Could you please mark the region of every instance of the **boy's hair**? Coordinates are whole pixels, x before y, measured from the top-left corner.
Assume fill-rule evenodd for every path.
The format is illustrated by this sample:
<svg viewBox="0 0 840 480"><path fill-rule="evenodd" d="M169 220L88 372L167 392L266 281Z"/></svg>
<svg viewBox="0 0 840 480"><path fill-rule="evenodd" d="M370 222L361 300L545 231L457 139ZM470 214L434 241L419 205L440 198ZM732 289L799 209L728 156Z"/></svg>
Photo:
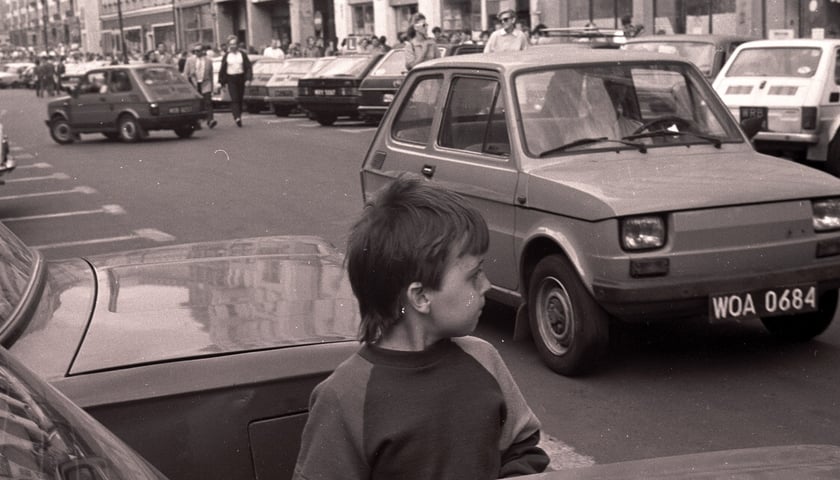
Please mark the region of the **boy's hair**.
<svg viewBox="0 0 840 480"><path fill-rule="evenodd" d="M426 181L402 176L382 189L366 206L360 218L351 229L347 246L346 264L352 289L358 301L362 318L360 328L360 341L373 344L398 320L403 303L402 292L413 282L420 282L425 288L434 290L440 288L444 272L452 259L467 255L483 255L488 250L489 236L487 225L482 215L457 194L434 186Z"/></svg>

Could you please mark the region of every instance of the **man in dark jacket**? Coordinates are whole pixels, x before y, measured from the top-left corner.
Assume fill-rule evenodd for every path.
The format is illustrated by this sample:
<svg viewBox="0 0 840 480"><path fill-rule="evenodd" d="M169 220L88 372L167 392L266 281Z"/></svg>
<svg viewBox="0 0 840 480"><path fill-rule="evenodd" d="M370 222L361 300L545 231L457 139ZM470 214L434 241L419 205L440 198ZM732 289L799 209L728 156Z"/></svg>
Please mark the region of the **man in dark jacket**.
<svg viewBox="0 0 840 480"><path fill-rule="evenodd" d="M234 36L230 36L227 43L228 49L222 58L219 74L219 83L223 88L227 85L231 101L231 110L235 123L240 127L242 126L241 115L243 106L245 83L252 79L252 65L247 54L239 49L238 39Z"/></svg>

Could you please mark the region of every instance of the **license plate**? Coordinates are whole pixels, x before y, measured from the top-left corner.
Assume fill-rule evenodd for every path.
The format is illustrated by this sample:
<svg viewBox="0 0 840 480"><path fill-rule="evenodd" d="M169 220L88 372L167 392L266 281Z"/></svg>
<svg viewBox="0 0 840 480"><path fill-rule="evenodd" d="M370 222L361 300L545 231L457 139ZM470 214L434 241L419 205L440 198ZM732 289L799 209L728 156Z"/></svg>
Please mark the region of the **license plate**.
<svg viewBox="0 0 840 480"><path fill-rule="evenodd" d="M336 90L334 89L315 89L314 91L315 95L332 96L336 94Z"/></svg>
<svg viewBox="0 0 840 480"><path fill-rule="evenodd" d="M193 111L193 110L192 106L184 106L180 108L180 112L183 113L189 113Z"/></svg>
<svg viewBox="0 0 840 480"><path fill-rule="evenodd" d="M274 96L284 97L288 96L292 96L292 92L290 91L275 91L274 94Z"/></svg>
<svg viewBox="0 0 840 480"><path fill-rule="evenodd" d="M392 102L394 98L394 94L386 93L388 94L383 94L383 103L390 103Z"/></svg>
<svg viewBox="0 0 840 480"><path fill-rule="evenodd" d="M766 289L749 292L712 295L709 302L710 320L724 320L797 314L818 310L818 299L816 285L804 285Z"/></svg>
<svg viewBox="0 0 840 480"><path fill-rule="evenodd" d="M740 120L744 120L754 118L761 118L761 130L768 130L767 117L767 107L740 107Z"/></svg>

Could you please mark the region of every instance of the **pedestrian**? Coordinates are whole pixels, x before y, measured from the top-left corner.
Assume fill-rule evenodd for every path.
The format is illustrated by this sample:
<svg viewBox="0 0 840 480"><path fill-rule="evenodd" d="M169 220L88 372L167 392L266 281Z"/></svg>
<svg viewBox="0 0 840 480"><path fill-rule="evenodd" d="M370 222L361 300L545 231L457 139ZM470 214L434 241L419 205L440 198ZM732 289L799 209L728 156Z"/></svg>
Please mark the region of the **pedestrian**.
<svg viewBox="0 0 840 480"><path fill-rule="evenodd" d="M188 58L188 52L184 49L179 56L177 63L179 72L183 74L185 70L186 62Z"/></svg>
<svg viewBox="0 0 840 480"><path fill-rule="evenodd" d="M439 57L440 55L434 40L427 37L428 24L425 16L421 13L415 13L412 17L411 21L406 33L409 40L405 44L405 57L406 69L409 70L421 62Z"/></svg>
<svg viewBox="0 0 840 480"><path fill-rule="evenodd" d="M36 97L43 98L43 70L40 58L35 58L34 61L35 66L33 72L35 79L35 83Z"/></svg>
<svg viewBox="0 0 840 480"><path fill-rule="evenodd" d="M484 48L484 53L489 53L505 51L515 51L524 50L528 45L528 39L520 29L515 28L516 15L514 10L509 9L499 12L497 19L502 23L502 28L495 31L491 34Z"/></svg>
<svg viewBox="0 0 840 480"><path fill-rule="evenodd" d="M217 125L214 115L212 103L213 81L213 75L212 62L206 55L207 48L204 45L198 44L192 48L193 55L187 58L184 70L184 75L202 96L207 107L207 115L206 120L207 126L211 129Z"/></svg>
<svg viewBox="0 0 840 480"><path fill-rule="evenodd" d="M309 413L293 478L301 479L490 479L542 472L550 460L539 446L540 424L494 346L472 335L484 303L484 296L490 285L481 267L490 239L485 219L460 196L418 179L399 178L386 186L364 210L350 232L346 260L348 276L361 313L360 338L363 346L312 391Z"/></svg>
<svg viewBox="0 0 840 480"><path fill-rule="evenodd" d="M625 37L632 38L638 36L644 28L644 26L640 25L637 26L632 23L632 15L626 15L621 18L622 28Z"/></svg>
<svg viewBox="0 0 840 480"><path fill-rule="evenodd" d="M274 59L284 60L285 56L285 52L283 50L280 46L280 41L277 39L272 39L270 45L263 50L263 56L270 58L276 58Z"/></svg>
<svg viewBox="0 0 840 480"><path fill-rule="evenodd" d="M66 57L62 55L59 57L55 66L56 76L56 90L60 92L63 90L62 82L62 78L66 72Z"/></svg>
<svg viewBox="0 0 840 480"><path fill-rule="evenodd" d="M172 56L166 47L165 43L161 43L157 45L157 50L153 51L149 53L149 63L155 63L172 64L173 60Z"/></svg>
<svg viewBox="0 0 840 480"><path fill-rule="evenodd" d="M237 37L232 35L228 39L227 43L228 47L227 52L223 55L219 72L219 82L223 89L227 85L230 98L231 106L231 110L234 120L238 127L242 127L241 114L243 106L245 82L252 80L252 64L246 52L240 50Z"/></svg>
<svg viewBox="0 0 840 480"><path fill-rule="evenodd" d="M41 66L42 72L41 78L42 84L42 89L43 93L49 96L55 96L55 82L56 70L51 58L47 57L42 58Z"/></svg>

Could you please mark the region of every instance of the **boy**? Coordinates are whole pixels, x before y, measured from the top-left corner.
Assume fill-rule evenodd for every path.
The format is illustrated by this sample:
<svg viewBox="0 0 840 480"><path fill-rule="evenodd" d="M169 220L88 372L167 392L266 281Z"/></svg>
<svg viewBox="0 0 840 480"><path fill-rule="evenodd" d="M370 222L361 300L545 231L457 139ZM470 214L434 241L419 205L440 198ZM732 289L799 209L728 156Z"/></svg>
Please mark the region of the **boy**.
<svg viewBox="0 0 840 480"><path fill-rule="evenodd" d="M294 478L304 480L333 479L389 479L479 480L542 472L550 461L538 446L540 426L496 350L489 343L469 335L477 323L490 285L482 270L483 255L487 252L489 236L485 220L458 195L434 187L424 181L399 178L385 188L365 210L350 232L346 259L349 278L362 315L360 334L363 347L314 389Z"/></svg>

